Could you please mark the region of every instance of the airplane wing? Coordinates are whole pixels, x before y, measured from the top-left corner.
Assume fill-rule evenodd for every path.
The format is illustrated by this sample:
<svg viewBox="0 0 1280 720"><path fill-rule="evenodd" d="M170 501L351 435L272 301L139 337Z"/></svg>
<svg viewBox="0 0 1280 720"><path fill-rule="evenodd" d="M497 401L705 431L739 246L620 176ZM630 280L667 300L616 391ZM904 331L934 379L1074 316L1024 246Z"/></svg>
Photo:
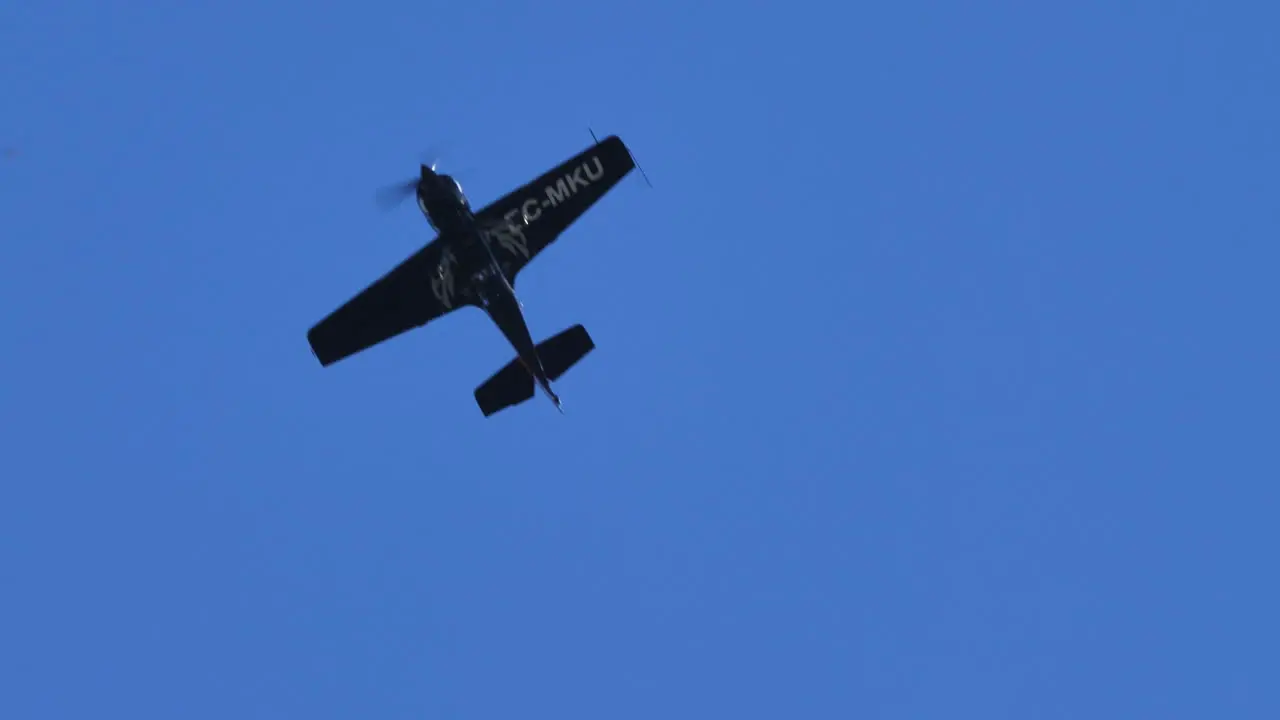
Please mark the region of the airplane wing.
<svg viewBox="0 0 1280 720"><path fill-rule="evenodd" d="M459 301L454 294L451 270L456 259L438 238L402 262L311 328L306 334L313 351L322 366L327 366L416 327L421 326L468 303Z"/></svg>
<svg viewBox="0 0 1280 720"><path fill-rule="evenodd" d="M481 223L489 226L492 239L496 241L495 251L500 248L506 251L508 258L499 257L513 282L516 274L631 171L635 166L634 160L621 139L613 134L565 161L530 182L488 205L476 214Z"/></svg>

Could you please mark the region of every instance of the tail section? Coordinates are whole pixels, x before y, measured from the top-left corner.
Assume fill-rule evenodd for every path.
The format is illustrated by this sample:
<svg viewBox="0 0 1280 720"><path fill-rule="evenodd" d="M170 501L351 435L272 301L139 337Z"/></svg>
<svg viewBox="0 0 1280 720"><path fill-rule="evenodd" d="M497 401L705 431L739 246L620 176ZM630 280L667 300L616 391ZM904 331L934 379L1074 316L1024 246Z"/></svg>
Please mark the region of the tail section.
<svg viewBox="0 0 1280 720"><path fill-rule="evenodd" d="M486 417L506 408L522 403L532 398L535 392L535 379L517 358L506 365L475 390L474 394L477 402Z"/></svg>
<svg viewBox="0 0 1280 720"><path fill-rule="evenodd" d="M522 403L532 398L535 392L535 378L517 357L501 369L475 390L475 398L484 415L488 417L502 410ZM557 380L596 346L583 326L579 323L536 345L547 377L551 380Z"/></svg>
<svg viewBox="0 0 1280 720"><path fill-rule="evenodd" d="M577 324L546 340L538 345L538 352L548 377L552 381L557 380L574 365L594 349L594 342L582 325Z"/></svg>

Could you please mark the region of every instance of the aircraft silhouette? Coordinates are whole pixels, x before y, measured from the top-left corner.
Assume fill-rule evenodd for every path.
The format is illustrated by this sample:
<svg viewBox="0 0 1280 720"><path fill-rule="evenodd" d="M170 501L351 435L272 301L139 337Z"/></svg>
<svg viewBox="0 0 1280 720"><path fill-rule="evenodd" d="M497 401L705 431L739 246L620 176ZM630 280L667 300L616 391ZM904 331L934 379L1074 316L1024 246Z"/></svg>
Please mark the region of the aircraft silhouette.
<svg viewBox="0 0 1280 720"><path fill-rule="evenodd" d="M450 175L437 173L434 165L420 165L420 177L391 189L391 199L416 195L418 206L438 236L311 328L307 334L312 351L324 367L469 305L483 309L515 349L516 357L473 391L476 400L485 417L533 398L535 381L563 414L562 403L550 385L596 346L584 327L579 323L535 345L513 287L518 273L637 165L620 137L610 135L475 213L459 183Z"/></svg>

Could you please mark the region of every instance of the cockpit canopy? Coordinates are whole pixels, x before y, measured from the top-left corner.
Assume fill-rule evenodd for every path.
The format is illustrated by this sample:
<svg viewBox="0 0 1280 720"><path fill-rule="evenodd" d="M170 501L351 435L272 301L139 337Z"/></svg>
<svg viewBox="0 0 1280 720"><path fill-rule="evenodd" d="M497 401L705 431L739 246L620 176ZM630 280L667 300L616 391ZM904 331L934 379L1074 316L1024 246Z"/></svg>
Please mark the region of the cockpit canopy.
<svg viewBox="0 0 1280 720"><path fill-rule="evenodd" d="M417 204L434 230L439 230L432 215L432 211L450 213L448 205L458 205L470 211L469 201L459 182L450 175L436 175L436 182L425 176L419 185L416 195Z"/></svg>
<svg viewBox="0 0 1280 720"><path fill-rule="evenodd" d="M469 208L469 202L459 182L453 177L449 175L442 175L441 178L446 181L453 193L455 199L462 205Z"/></svg>

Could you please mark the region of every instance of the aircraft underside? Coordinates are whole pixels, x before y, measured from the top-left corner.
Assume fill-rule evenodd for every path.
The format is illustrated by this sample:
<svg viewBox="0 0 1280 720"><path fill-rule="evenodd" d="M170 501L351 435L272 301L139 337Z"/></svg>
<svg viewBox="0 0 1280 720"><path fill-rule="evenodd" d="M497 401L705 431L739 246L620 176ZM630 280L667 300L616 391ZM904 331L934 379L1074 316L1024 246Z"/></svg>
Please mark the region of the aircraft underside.
<svg viewBox="0 0 1280 720"><path fill-rule="evenodd" d="M619 137L609 135L505 195L474 211L456 181L426 165L420 166L420 177L392 188L397 199L417 194L420 206L439 235L313 326L306 335L319 364L326 367L466 306L482 307L508 340L518 355L476 389L475 398L486 416L531 398L539 384L559 406L551 384L595 347L583 326L577 324L538 344L533 341L514 291L515 277L593 205L637 166Z"/></svg>

